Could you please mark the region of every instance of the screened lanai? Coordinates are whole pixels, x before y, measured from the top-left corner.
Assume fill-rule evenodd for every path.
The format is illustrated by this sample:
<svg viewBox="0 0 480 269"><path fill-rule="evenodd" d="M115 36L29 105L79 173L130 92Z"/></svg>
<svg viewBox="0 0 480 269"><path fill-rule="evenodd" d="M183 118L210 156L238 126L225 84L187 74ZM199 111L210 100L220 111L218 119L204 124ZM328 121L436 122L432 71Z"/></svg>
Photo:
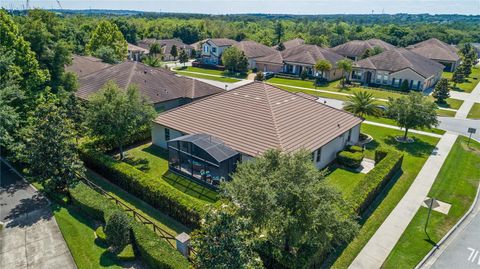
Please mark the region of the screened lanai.
<svg viewBox="0 0 480 269"><path fill-rule="evenodd" d="M236 151L227 146L219 139L206 134L194 134L178 137L167 142L169 154L169 169L173 171L205 183L212 186L217 186L222 182L229 179L230 174L235 170L237 162L240 160L240 154Z"/></svg>

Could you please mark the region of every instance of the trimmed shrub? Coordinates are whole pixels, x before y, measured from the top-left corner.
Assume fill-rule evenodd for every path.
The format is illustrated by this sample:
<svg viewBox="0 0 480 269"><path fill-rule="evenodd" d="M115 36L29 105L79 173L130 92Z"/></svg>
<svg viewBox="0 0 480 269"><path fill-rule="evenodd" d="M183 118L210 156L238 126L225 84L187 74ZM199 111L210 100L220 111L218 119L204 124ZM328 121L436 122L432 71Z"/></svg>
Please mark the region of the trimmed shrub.
<svg viewBox="0 0 480 269"><path fill-rule="evenodd" d="M375 151L375 164L377 164L387 156L388 152L388 150L383 148L380 148Z"/></svg>
<svg viewBox="0 0 480 269"><path fill-rule="evenodd" d="M122 261L131 261L135 260L135 256L132 244L127 244L129 245L125 246L123 250L118 254L117 253L117 258Z"/></svg>
<svg viewBox="0 0 480 269"><path fill-rule="evenodd" d="M200 221L208 209L209 204L184 193L165 182L153 178L147 174L126 163L117 161L109 156L94 150L82 149L80 155L86 166L94 170L114 183L126 191L136 196L149 204L155 208L174 218L185 225L194 229L200 227Z"/></svg>
<svg viewBox="0 0 480 269"><path fill-rule="evenodd" d="M86 214L99 221L105 223L111 214L121 210L117 206L110 202L103 196L99 193L91 189L83 183L78 183L75 187L70 189L70 193L72 200L73 204Z"/></svg>
<svg viewBox="0 0 480 269"><path fill-rule="evenodd" d="M357 152L363 152L363 148L359 146L357 146L353 145L349 147L349 151L354 153Z"/></svg>
<svg viewBox="0 0 480 269"><path fill-rule="evenodd" d="M103 226L99 226L95 231L95 233L98 239L100 239L102 241L106 241L106 236L104 232Z"/></svg>
<svg viewBox="0 0 480 269"><path fill-rule="evenodd" d="M119 253L123 249L130 243L130 231L131 219L123 212L117 211L110 216L107 221L105 228L105 232L107 241L110 246L113 253Z"/></svg>
<svg viewBox="0 0 480 269"><path fill-rule="evenodd" d="M337 160L341 165L351 168L356 168L360 167L362 161L364 156L362 152L356 152L342 151L338 153Z"/></svg>
<svg viewBox="0 0 480 269"><path fill-rule="evenodd" d="M352 192L352 195L350 199L351 204L356 213L361 214L365 212L365 211L381 191L383 188L394 176L401 168L403 160L403 154L395 150L387 150L385 156L376 165L364 178L355 188ZM379 155L384 153L381 153L375 155Z"/></svg>

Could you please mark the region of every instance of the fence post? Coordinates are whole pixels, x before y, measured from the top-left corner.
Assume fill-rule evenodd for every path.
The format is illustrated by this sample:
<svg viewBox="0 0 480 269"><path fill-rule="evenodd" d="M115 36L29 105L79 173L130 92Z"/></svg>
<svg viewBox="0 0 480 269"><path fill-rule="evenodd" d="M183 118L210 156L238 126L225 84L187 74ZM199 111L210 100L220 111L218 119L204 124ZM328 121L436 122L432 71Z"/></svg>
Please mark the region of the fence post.
<svg viewBox="0 0 480 269"><path fill-rule="evenodd" d="M189 252L190 240L190 236L184 232L183 232L175 237L176 241L176 247L179 252L187 258L189 258L190 250Z"/></svg>

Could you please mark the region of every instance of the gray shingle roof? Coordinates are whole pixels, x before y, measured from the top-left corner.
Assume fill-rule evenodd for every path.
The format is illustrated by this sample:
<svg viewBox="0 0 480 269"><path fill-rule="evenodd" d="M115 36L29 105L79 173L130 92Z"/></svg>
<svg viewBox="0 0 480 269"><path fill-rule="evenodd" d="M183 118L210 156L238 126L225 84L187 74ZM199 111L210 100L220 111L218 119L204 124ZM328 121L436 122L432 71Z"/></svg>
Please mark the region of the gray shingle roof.
<svg viewBox="0 0 480 269"><path fill-rule="evenodd" d="M265 62L270 63L281 64L284 62L289 62L300 63L310 65L314 65L320 60L326 60L330 62L333 66L340 60L344 59L344 57L326 48L322 48L318 46L314 45L308 45L304 44L279 52L278 51L264 57L261 57L256 60L258 62Z"/></svg>
<svg viewBox="0 0 480 269"><path fill-rule="evenodd" d="M283 42L283 44L286 50L287 49L292 48L297 46L305 44L305 41L303 39L299 38L297 38Z"/></svg>
<svg viewBox="0 0 480 269"><path fill-rule="evenodd" d="M90 56L87 56L73 55L71 64L65 67L66 71L72 72L74 73L79 77L81 77L92 73L97 71L111 66L110 64L102 62L102 60L98 58Z"/></svg>
<svg viewBox="0 0 480 269"><path fill-rule="evenodd" d="M276 50L272 48L254 41L241 41L239 42L234 44L233 46L238 48L239 49L244 52L247 58L256 58L264 56L269 55L276 52Z"/></svg>
<svg viewBox="0 0 480 269"><path fill-rule="evenodd" d="M361 68L383 70L391 72L396 72L407 68L411 69L425 78L432 76L443 70L444 66L432 60L417 54L404 48L397 48L392 50L386 51L379 54L359 61L353 64L355 66Z"/></svg>
<svg viewBox="0 0 480 269"><path fill-rule="evenodd" d="M367 49L373 49L374 47L378 47L385 51L390 50L396 47L392 45L379 39L370 39L368 40L355 40L349 41L345 43L332 48L332 51L344 56L350 56L361 57Z"/></svg>
<svg viewBox="0 0 480 269"><path fill-rule="evenodd" d="M447 44L435 38L430 39L426 40L413 45L406 47L414 52L430 59L438 60L451 61L457 62L460 58L458 54L458 49L455 47Z"/></svg>
<svg viewBox="0 0 480 269"><path fill-rule="evenodd" d="M119 85L122 89L126 89L130 85L136 85L141 93L151 103L158 103L179 98L188 98L193 99L219 93L225 90L194 79L183 77L179 77L169 70L151 67L138 62L127 61L90 74L79 79L80 86L76 94L80 98L85 99L102 88L108 81L113 81Z"/></svg>
<svg viewBox="0 0 480 269"><path fill-rule="evenodd" d="M276 87L260 82L253 82L244 86L179 107L160 114L154 122L187 134L203 133L211 135L220 139L228 146L237 151L253 156L259 155L269 149L276 148L289 152L298 150L302 148L314 151L362 122L361 119L347 112L333 108L306 97L282 90Z"/></svg>

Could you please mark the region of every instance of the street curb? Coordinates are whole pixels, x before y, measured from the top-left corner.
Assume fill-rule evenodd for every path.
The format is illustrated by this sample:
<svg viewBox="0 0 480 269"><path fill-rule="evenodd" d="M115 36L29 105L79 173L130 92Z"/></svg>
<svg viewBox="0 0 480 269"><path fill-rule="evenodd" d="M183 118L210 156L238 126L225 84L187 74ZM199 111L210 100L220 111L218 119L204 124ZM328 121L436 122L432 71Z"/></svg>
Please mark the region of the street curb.
<svg viewBox="0 0 480 269"><path fill-rule="evenodd" d="M470 215L477 205L479 200L480 188L480 184L479 184L475 198L470 208L469 209L462 217L447 233L438 243L437 245L433 247L425 257L419 262L415 268L415 269L419 269L423 267L427 262L440 248L444 242L450 238L450 237L465 220L466 218L470 216Z"/></svg>

